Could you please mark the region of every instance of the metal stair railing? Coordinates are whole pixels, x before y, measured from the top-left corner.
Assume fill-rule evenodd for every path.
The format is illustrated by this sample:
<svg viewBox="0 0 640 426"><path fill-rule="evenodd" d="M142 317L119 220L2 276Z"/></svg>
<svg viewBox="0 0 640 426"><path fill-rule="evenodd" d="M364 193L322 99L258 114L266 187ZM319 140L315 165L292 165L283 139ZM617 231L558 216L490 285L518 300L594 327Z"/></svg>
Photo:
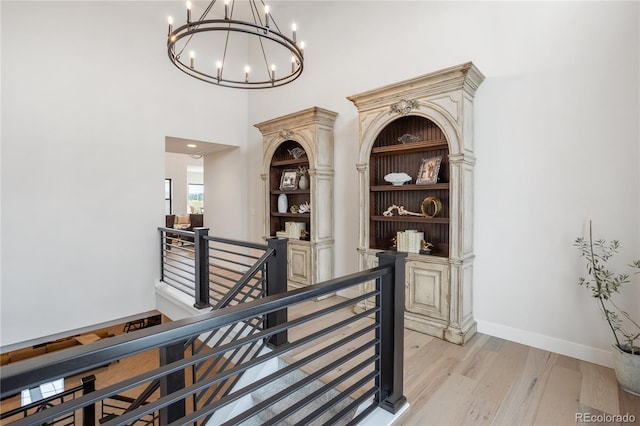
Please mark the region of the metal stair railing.
<svg viewBox="0 0 640 426"><path fill-rule="evenodd" d="M286 240L270 240L267 245L257 244L209 236L207 228L197 228L193 232L172 230L170 234L167 229L161 228L163 242L163 264L167 259L166 250L173 248L171 257L174 268L164 266L163 270L176 272L175 264L179 265L178 269L183 272L188 272L193 265L194 273L200 267L197 259L207 259L207 269L200 275L207 278L210 296L209 300L214 303L213 310L263 297L268 294L286 291L286 288L267 287L267 266L276 272L271 274L273 281L277 280L276 275L286 273L285 267ZM211 333L204 336L194 336L184 344L184 350L196 354L211 347L216 347L226 340L233 340L236 336L245 334L251 330L261 330L265 322L260 318L254 318L246 321L239 331L229 328L214 341L215 334ZM149 399L160 386L160 379L152 381L135 399L114 394L111 399L126 403L126 406L119 405L118 410L120 414L132 411L148 403ZM212 361L192 365L191 375L193 383L202 380L214 372L224 370L231 365L230 360L219 356ZM221 383L215 389L198 393L193 396L193 410L226 394L241 376L237 376ZM231 355L243 360L260 352L266 346L255 343L249 347L236 349ZM196 262L191 262L192 254L197 252L199 256L193 256ZM102 413L108 417L114 417L115 413ZM281 254L279 261L275 261L277 251ZM236 279L240 277L233 285L225 283ZM197 288L193 293L195 300ZM255 253L263 252L261 256Z"/></svg>
<svg viewBox="0 0 640 426"><path fill-rule="evenodd" d="M102 400L101 405L102 406L101 415L98 422L102 424L117 417L130 410L135 401L133 398L120 395L113 395L112 397ZM159 419L157 413L152 413L139 419L132 424L132 426L145 426L158 424ZM118 405L119 401L120 402L125 404Z"/></svg>
<svg viewBox="0 0 640 426"><path fill-rule="evenodd" d="M188 260L193 252L194 263L193 268L194 285L193 292L196 307L205 307L213 303L212 311L218 309L286 291L286 287L278 286L272 283L280 281L278 277L286 274L286 239L271 239L264 245L210 236L207 228L197 228L192 232L179 230L177 234L167 228L159 228L161 234L163 271L172 271L170 256L166 252L173 247L173 258L178 257L179 270L185 272L190 264ZM218 347L226 340L232 340L249 332L263 329L264 323L263 318L252 318L237 330L230 327L223 333L194 336L185 342L184 349L194 355L211 347ZM192 382L200 381L217 371L224 371L231 363L231 359L238 358L243 361L248 357L256 356L267 345L255 343L246 347L238 348L231 353L231 358L226 360L221 354L211 361L194 364L191 368ZM214 388L194 394L192 399L193 411L225 395L239 379L239 375L223 381ZM159 379L148 385L136 399L126 408L125 412L132 411L146 404L151 396L160 385ZM198 301L198 293L205 294L196 285L206 277L209 302ZM271 270L272 286L267 285L268 266ZM234 285L226 284L238 278ZM260 256L253 253L265 252ZM168 282L176 282L169 277Z"/></svg>
<svg viewBox="0 0 640 426"><path fill-rule="evenodd" d="M296 423L302 420L336 424L356 424L378 406L395 413L405 402L402 392L404 277L404 255L396 253L379 253L379 267L282 294L277 294L192 317L119 336L3 367L0 373L0 396L37 385L57 377L64 377L112 362L127 356L155 348L160 348L162 362L160 367L16 421L17 426L45 423L61 416L93 405L112 396L139 386L145 386L157 379L161 381L161 395L158 399L105 422L105 426L130 424L152 413L160 413L160 424L196 424L213 415L219 415L234 402L250 397L262 387L268 390L278 386L263 406L273 409L278 404L285 404L286 409L278 409ZM256 380L240 380L230 392L188 414L185 409L185 401L196 393L210 389L228 379L277 359L286 359L289 365ZM223 333L229 328L241 329L251 318L262 318L267 326L242 335L194 355L184 353L184 343L195 336ZM306 304L300 317L291 320L267 321L268 316L343 290L361 288L363 284L366 290L353 299L328 298L330 305L311 310ZM188 384L184 380L184 374L192 365L215 359L218 355L230 360L230 368L216 372L205 379ZM245 345L274 343L273 336L289 336L272 344L270 351L261 351L258 356L242 359L233 357L233 351ZM215 419L215 423L243 421L261 414L253 409L236 418ZM359 314L353 314L351 305L371 299L370 308ZM311 378L287 380L293 371L302 372ZM317 380L323 384L309 392L305 388L309 382ZM310 402L324 396L327 402L318 407ZM293 396L299 398L292 402L287 399ZM270 420L258 420L268 424ZM182 375L182 382L176 381Z"/></svg>
<svg viewBox="0 0 640 426"><path fill-rule="evenodd" d="M192 231L186 231L169 228L159 227L161 267L161 281L194 298L194 306L201 309L211 307L218 309L230 305L258 298L264 296L267 266L280 248L286 253L286 240L274 238L267 240L267 244L261 244L210 236L208 228L196 228Z"/></svg>
<svg viewBox="0 0 640 426"><path fill-rule="evenodd" d="M81 394L85 395L95 390L95 376L91 375L82 378L80 385L59 393L11 410L0 413L0 420L3 425L20 417L25 418L35 413L41 412L72 399ZM72 425L76 425L76 412L74 411L63 415L49 421L48 425L57 426ZM82 426L94 426L94 421L90 418L95 416L95 409L92 405L82 409Z"/></svg>

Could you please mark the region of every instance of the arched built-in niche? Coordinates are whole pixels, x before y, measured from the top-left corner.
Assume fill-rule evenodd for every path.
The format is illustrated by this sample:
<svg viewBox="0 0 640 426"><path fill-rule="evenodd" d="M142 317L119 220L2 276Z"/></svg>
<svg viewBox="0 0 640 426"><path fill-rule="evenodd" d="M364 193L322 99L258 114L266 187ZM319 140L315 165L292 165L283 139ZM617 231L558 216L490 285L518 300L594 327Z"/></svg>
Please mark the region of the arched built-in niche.
<svg viewBox="0 0 640 426"><path fill-rule="evenodd" d="M472 311L473 247L473 172L475 161L473 150L473 99L477 88L484 78L472 63L468 63L349 97L358 109L360 126L358 174L360 199L359 240L360 268L365 269L377 264L376 253L386 249L384 245L396 231L419 229L433 245L432 251L409 253L406 260L405 326L461 345L475 333L476 325ZM416 184L420 161L441 157L439 180L425 184ZM393 186L382 179L387 173L406 172L413 179L403 186ZM433 218L436 201L444 205ZM426 213L422 213L422 201L428 204ZM428 210L429 199L435 204L433 210ZM395 205L403 208L404 214L398 209L390 209ZM406 247L395 247L405 252ZM395 141L391 135L398 135Z"/></svg>
<svg viewBox="0 0 640 426"><path fill-rule="evenodd" d="M333 209L334 173L333 128L337 113L319 107L314 107L263 122L255 125L263 134L263 171L262 175L264 200L264 238L275 237L281 232L286 232L286 222L305 224L307 234L303 240L288 235L288 283L290 288L297 288L334 278L334 228ZM306 167L310 186L306 189L280 189L282 174L288 171L295 170L299 167ZM288 197L288 208L309 201L310 213L279 212L277 208L277 199L281 193ZM304 152L293 153L295 148L301 148Z"/></svg>

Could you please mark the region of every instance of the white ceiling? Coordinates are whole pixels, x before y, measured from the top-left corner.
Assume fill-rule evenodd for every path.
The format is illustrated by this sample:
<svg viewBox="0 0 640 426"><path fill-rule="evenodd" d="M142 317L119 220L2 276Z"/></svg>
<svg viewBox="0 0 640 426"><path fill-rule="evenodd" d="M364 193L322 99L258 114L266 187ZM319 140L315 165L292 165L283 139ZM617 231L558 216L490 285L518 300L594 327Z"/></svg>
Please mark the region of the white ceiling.
<svg viewBox="0 0 640 426"><path fill-rule="evenodd" d="M235 147L227 145L209 142L167 136L165 139L165 152L199 155L206 155L215 152L235 148ZM194 145L196 146L189 146Z"/></svg>

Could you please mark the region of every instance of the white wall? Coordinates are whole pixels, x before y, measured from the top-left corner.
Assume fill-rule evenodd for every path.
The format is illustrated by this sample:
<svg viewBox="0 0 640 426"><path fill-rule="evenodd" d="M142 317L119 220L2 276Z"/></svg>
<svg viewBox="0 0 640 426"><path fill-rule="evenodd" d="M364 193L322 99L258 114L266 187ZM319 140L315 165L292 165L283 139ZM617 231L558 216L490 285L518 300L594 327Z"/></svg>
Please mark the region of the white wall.
<svg viewBox="0 0 640 426"><path fill-rule="evenodd" d="M203 167L203 159L194 159L185 154L173 153L167 152L165 156L165 178L172 179L173 194L172 205L172 210L173 214L187 214L188 196L188 184L192 183L196 184L200 184L204 183L203 178L203 173L192 173L187 170L189 166Z"/></svg>
<svg viewBox="0 0 640 426"><path fill-rule="evenodd" d="M210 229L209 234L220 237L243 240L250 240L247 224L249 213L247 209L249 191L247 187L249 177L259 173L259 169L247 169L247 157L246 150L239 148L219 151L205 156L204 160L205 198L204 202L205 212L204 218L205 226ZM264 240L255 240L262 243Z"/></svg>
<svg viewBox="0 0 640 426"><path fill-rule="evenodd" d="M609 363L608 349L612 341L596 307L586 291L576 284L576 276L584 271L571 242L584 233L585 218L593 218L597 236L620 239L623 243L620 265L640 256L639 159L639 4L635 2L279 2L273 8L298 17L298 38L307 41L305 71L301 79L284 88L250 94L249 125L314 105L339 112L335 128L336 164L336 273L340 275L357 270L357 171L358 127L356 110L346 96L472 60L487 77L476 94L475 137L477 159L475 195L475 241L474 308L480 331L605 364ZM262 150L259 131L249 126L249 150L253 167L258 165ZM640 291L629 291L623 303L631 312L640 313ZM261 208L258 176L253 177L250 210ZM252 219L252 234L258 235L262 225L259 217Z"/></svg>
<svg viewBox="0 0 640 426"><path fill-rule="evenodd" d="M183 2L37 2L2 2L2 345L149 309L157 268L155 227L162 222L165 135L218 142L241 148L205 158L205 164L221 168L218 177L205 174L205 185L215 187L216 197L206 197L206 225L226 236L259 240L262 234L261 136L252 124L315 105L339 112L335 127L336 167L336 274L357 270L357 173L358 129L356 108L344 97L470 60L487 76L476 95L475 135L476 153L475 313L481 331L607 364L610 338L589 295L574 283L582 267L571 241L584 232L585 218L593 218L597 236L623 240L620 264L640 255L639 94L639 4L635 2L328 2L300 1L273 2L272 9L282 27L296 18L299 38L307 42L305 72L294 84L270 90L246 92L209 86L183 75L169 64L164 49L167 16L184 14ZM637 290L624 300L629 311L640 311L640 294ZM25 315L27 302L29 312L55 312L51 321ZM94 234L100 244L85 243Z"/></svg>
<svg viewBox="0 0 640 426"><path fill-rule="evenodd" d="M184 13L184 2L2 2L2 206L1 346L5 346L154 309L154 281L159 275L157 226L164 226L164 200L165 135L202 140L238 141L245 136L246 93L227 90L221 103L213 87L186 77L166 60L166 15Z"/></svg>

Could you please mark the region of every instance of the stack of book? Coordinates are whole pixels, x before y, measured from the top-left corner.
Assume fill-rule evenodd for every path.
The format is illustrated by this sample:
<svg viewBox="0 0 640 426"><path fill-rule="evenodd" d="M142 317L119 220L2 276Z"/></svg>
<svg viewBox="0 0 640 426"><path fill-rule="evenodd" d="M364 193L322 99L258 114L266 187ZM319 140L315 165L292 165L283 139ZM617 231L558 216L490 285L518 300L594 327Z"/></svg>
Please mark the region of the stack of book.
<svg viewBox="0 0 640 426"><path fill-rule="evenodd" d="M292 239L300 239L302 231L306 231L306 223L302 222L285 222L285 231L287 238Z"/></svg>
<svg viewBox="0 0 640 426"><path fill-rule="evenodd" d="M397 232L396 238L397 244L397 250L403 252L416 253L420 253L421 243L424 238L424 233L416 230L406 230Z"/></svg>

